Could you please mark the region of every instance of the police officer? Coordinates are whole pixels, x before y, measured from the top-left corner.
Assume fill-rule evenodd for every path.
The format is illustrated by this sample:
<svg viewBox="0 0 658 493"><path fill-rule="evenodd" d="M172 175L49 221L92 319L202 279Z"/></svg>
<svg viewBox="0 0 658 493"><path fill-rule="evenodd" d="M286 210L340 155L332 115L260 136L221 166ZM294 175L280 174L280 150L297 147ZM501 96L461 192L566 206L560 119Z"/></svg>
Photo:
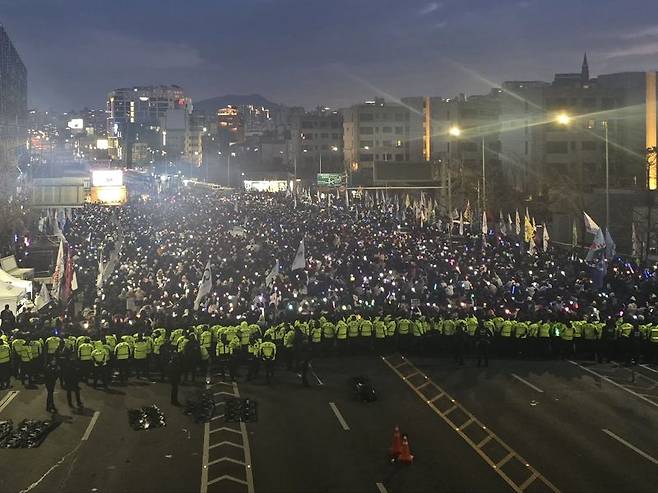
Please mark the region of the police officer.
<svg viewBox="0 0 658 493"><path fill-rule="evenodd" d="M265 374L267 383L270 384L274 374L274 364L276 356L276 345L271 341L269 337L266 337L265 341L260 345L260 354L264 364L265 370Z"/></svg>
<svg viewBox="0 0 658 493"><path fill-rule="evenodd" d="M0 338L0 389L6 389L10 387L11 367L11 358L12 352L10 347L8 343L4 339Z"/></svg>
<svg viewBox="0 0 658 493"><path fill-rule="evenodd" d="M479 368L483 363L485 367L488 367L488 359L489 345L493 336L493 332L487 325L485 320L484 322L480 320L477 329L476 336L477 364Z"/></svg>
<svg viewBox="0 0 658 493"><path fill-rule="evenodd" d="M97 388L98 380L101 380L104 388L108 389L108 370L107 372L108 354L101 344L93 350L91 355L93 363L93 387Z"/></svg>
<svg viewBox="0 0 658 493"><path fill-rule="evenodd" d="M170 403L175 406L180 406L178 398L178 391L183 369L181 360L182 356L176 351L172 352L170 360L168 364L168 375L171 386L171 396Z"/></svg>
<svg viewBox="0 0 658 493"><path fill-rule="evenodd" d="M75 395L78 408L82 409L83 405L80 396L80 389L79 385L80 377L80 372L77 363L74 359L72 354L69 354L67 358L64 360L64 364L62 368L62 373L64 388L67 393L67 400L69 407L73 407L71 394L74 393Z"/></svg>
<svg viewBox="0 0 658 493"><path fill-rule="evenodd" d="M44 372L44 381L47 392L46 412L57 413L57 410L54 403L54 391L56 382L60 375L60 371L58 367L55 359L51 359L46 366Z"/></svg>

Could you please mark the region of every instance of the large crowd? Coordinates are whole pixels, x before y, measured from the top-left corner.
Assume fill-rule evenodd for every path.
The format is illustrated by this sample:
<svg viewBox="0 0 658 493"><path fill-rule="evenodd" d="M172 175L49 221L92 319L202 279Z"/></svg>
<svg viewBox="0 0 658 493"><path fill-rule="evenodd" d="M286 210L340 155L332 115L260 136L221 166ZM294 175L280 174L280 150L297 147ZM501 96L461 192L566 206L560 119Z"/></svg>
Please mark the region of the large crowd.
<svg viewBox="0 0 658 493"><path fill-rule="evenodd" d="M186 376L207 375L210 367L236 379L240 366L247 365L247 378L259 378L261 365L268 382L282 359L286 368L304 373L312 356L401 350L435 355L447 351L461 364L465 356L478 354L478 364L488 362L489 352L508 357L586 357L600 360L623 359L630 364L658 359L658 283L655 269L640 268L633 262L618 257L605 264L605 275L571 251L553 247L529 255L521 238L492 229L485 239L477 231L449 234L447 222L439 220L435 210L400 197L335 195L243 194L220 195L187 188L172 194L141 198L118 208L87 204L63 228L74 262L79 287L69 307L53 306L37 313L27 310L18 315L3 312L0 360L1 385L8 385L10 372L26 381L74 366L80 378L108 384L114 374L121 383L132 374L147 377L153 372L174 382ZM199 298L198 289L208 262L213 283L209 293ZM303 268L291 269L303 242Z"/></svg>

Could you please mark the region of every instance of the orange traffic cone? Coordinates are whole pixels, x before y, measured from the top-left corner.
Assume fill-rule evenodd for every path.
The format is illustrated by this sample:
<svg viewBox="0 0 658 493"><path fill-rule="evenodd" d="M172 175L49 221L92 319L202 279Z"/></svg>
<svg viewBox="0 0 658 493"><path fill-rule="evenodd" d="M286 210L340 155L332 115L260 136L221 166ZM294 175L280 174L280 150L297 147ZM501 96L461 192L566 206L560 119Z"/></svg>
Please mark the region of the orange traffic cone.
<svg viewBox="0 0 658 493"><path fill-rule="evenodd" d="M406 435L402 439L401 451L398 457L398 461L403 463L410 464L413 462L414 457L410 452L409 444Z"/></svg>
<svg viewBox="0 0 658 493"><path fill-rule="evenodd" d="M400 455L401 451L401 436L400 431L398 426L395 426L393 436L392 444L389 450L389 453L392 458L396 458Z"/></svg>

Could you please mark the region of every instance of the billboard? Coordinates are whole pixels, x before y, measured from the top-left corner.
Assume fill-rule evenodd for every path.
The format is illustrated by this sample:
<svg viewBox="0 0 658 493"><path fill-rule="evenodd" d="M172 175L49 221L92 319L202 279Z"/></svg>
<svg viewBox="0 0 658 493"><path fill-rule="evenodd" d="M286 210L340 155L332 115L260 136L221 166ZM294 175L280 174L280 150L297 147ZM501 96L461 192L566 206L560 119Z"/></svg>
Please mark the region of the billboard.
<svg viewBox="0 0 658 493"><path fill-rule="evenodd" d="M84 128L84 124L83 119L77 118L75 119L71 119L68 123L67 125L69 129L76 130L81 130Z"/></svg>
<svg viewBox="0 0 658 493"><path fill-rule="evenodd" d="M338 188L344 185L344 175L340 173L318 173L317 176L317 186L321 188Z"/></svg>
<svg viewBox="0 0 658 493"><path fill-rule="evenodd" d="M111 186L107 187L101 186L95 186L91 188L89 199L90 203L98 203L108 205L118 205L125 204L127 200L127 190L125 186Z"/></svg>
<svg viewBox="0 0 658 493"><path fill-rule="evenodd" d="M284 180L266 180L256 181L244 180L244 187L245 191L266 192L281 192L287 190L287 182Z"/></svg>
<svg viewBox="0 0 658 493"><path fill-rule="evenodd" d="M97 149L100 150L106 150L109 148L109 144L108 139L97 139L96 146Z"/></svg>
<svg viewBox="0 0 658 493"><path fill-rule="evenodd" d="M92 170L92 186L97 187L104 187L123 186L123 170L107 170Z"/></svg>

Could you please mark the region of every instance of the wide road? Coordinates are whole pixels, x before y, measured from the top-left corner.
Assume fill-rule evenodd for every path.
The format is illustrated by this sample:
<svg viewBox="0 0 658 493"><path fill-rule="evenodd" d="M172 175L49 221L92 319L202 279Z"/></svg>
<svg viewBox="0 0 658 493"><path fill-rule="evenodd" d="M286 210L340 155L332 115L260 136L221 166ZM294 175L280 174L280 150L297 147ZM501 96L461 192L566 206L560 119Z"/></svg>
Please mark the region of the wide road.
<svg viewBox="0 0 658 493"><path fill-rule="evenodd" d="M492 360L489 369L478 369L470 362L460 368L447 358L390 355L385 358L373 356L318 358L313 362L309 388L303 387L297 374L278 368L272 385L266 385L262 375L253 382L222 382L214 375L209 386L218 402L216 418L206 425L195 424L181 409L169 405L169 387L165 384L134 380L126 387L114 387L109 393L83 386L84 413L71 413L61 390L56 395L60 424L37 450L0 450L0 492L231 492L323 492L564 491L655 491L658 476L658 368L648 365L631 370L613 363L596 365L587 362ZM25 389L20 385L0 394L0 419L47 418L44 389ZM167 416L167 428L134 432L128 425L127 409L156 403ZM225 399L239 396L257 401L258 421L245 424L225 422ZM393 429L397 424L408 437L415 463L408 465L390 463L388 455ZM364 403L353 396L350 378L361 374L371 378L380 396L376 403ZM203 385L181 387L181 394L199 392Z"/></svg>

